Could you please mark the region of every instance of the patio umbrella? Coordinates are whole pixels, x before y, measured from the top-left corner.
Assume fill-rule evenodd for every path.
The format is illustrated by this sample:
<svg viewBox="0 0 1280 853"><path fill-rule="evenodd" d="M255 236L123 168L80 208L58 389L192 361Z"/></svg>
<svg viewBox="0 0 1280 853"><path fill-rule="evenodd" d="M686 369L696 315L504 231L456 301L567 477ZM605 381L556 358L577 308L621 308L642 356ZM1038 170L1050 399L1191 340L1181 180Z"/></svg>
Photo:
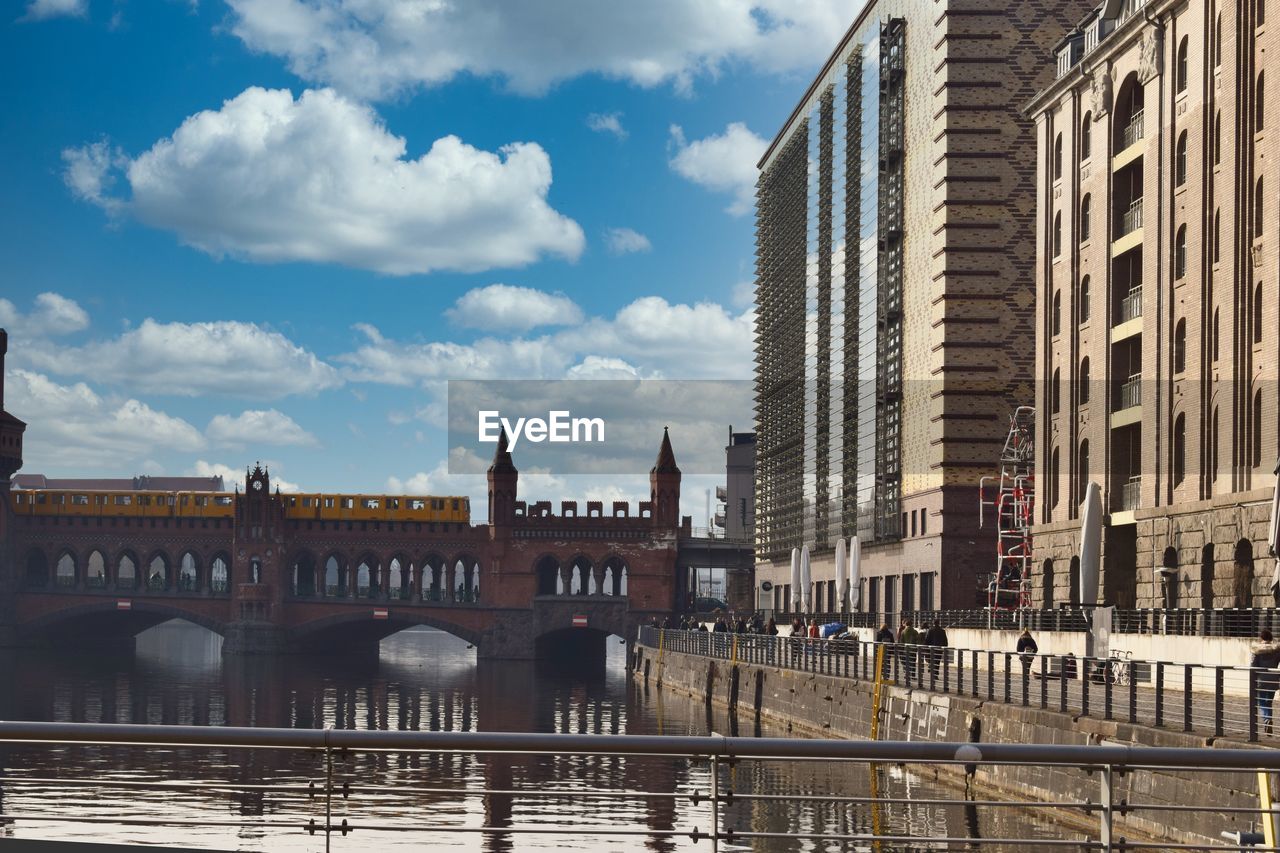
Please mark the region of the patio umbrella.
<svg viewBox="0 0 1280 853"><path fill-rule="evenodd" d="M1273 488L1273 496L1268 535L1268 545L1271 555L1276 558L1276 563L1273 576L1272 587L1280 586L1280 461L1278 461L1275 470L1276 482Z"/></svg>
<svg viewBox="0 0 1280 853"><path fill-rule="evenodd" d="M798 548L793 548L791 555L790 599L792 613L801 611L801 585L800 552Z"/></svg>
<svg viewBox="0 0 1280 853"><path fill-rule="evenodd" d="M861 549L860 540L856 535L849 539L849 552L848 556L851 609L861 610Z"/></svg>
<svg viewBox="0 0 1280 853"><path fill-rule="evenodd" d="M808 546L806 545L801 548L800 556L801 590L801 606L806 613L810 611L813 602L811 588L811 576L810 555Z"/></svg>
<svg viewBox="0 0 1280 853"><path fill-rule="evenodd" d="M841 538L837 542L835 553L835 576L837 600L836 611L844 613L847 609L849 586L848 569L845 540Z"/></svg>
<svg viewBox="0 0 1280 853"><path fill-rule="evenodd" d="M1103 511L1099 485L1091 481L1087 486L1081 509L1081 532L1079 562L1081 603L1086 606L1096 605L1098 601L1098 587L1100 572L1101 544L1103 520Z"/></svg>

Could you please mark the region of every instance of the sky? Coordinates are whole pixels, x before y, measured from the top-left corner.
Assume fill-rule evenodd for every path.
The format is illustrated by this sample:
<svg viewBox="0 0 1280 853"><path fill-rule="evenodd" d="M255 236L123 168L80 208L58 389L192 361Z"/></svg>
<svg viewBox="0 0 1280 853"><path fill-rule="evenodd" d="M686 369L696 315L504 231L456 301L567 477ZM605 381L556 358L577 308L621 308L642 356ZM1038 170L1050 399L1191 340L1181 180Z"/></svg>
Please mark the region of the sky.
<svg viewBox="0 0 1280 853"><path fill-rule="evenodd" d="M471 495L474 517L484 517L484 477L450 471L444 400L449 379L738 379L752 378L753 188L757 161L857 12L850 0L656 0L630 4L580 0L11 0L0 5L0 153L0 325L10 332L4 408L27 422L24 472L54 476L225 475L239 482L246 466L262 460L284 490ZM544 474L525 468L520 493L528 499L637 499L647 495L647 476ZM684 513L705 518L704 492L717 478L686 477Z"/></svg>

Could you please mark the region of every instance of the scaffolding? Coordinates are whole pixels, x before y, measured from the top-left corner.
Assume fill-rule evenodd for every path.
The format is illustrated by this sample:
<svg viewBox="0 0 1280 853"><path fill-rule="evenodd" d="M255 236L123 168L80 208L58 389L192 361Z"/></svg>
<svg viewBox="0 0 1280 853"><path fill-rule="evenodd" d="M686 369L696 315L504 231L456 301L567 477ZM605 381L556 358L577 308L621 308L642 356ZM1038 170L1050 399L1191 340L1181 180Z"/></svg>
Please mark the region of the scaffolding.
<svg viewBox="0 0 1280 853"><path fill-rule="evenodd" d="M1009 430L1001 452L999 477L981 477L979 487L980 527L985 526L988 507L993 511L996 527L996 569L987 585L988 610L1032 608L1031 563L1032 544L1031 533L1034 498L1034 407L1020 405L1010 416Z"/></svg>

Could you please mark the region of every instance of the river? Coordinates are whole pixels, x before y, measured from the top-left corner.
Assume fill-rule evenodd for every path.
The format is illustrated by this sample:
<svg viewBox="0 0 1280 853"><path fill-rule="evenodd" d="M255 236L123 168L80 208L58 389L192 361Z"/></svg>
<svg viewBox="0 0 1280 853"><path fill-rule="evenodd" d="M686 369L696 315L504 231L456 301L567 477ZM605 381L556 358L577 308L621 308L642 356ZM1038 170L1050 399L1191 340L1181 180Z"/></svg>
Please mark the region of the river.
<svg viewBox="0 0 1280 853"><path fill-rule="evenodd" d="M408 630L383 642L378 659L222 659L218 636L185 623L167 623L140 636L134 656L30 652L0 656L0 718L31 720L376 729L661 734L731 733L780 737L786 733L728 717L691 700L634 684L624 669L625 647L611 639L604 672L571 673L519 662L476 662L474 650L450 635L425 628ZM405 850L423 848L423 826L567 828L547 834L495 831L428 834L431 849L500 851L536 849L685 851L711 849L685 835L609 838L584 832L594 826L663 832L709 829L706 807L662 797L588 796L603 791L689 792L709 789L709 767L681 760L566 756L545 757L375 753L354 755L335 764L337 777L376 792L356 791L334 811L361 828L348 837L333 836L333 851ZM285 786L322 777L315 757L297 753L80 746L55 748L15 747L0 752L0 804L5 814L29 816L0 824L0 836L147 843L222 850L323 851L324 840L299 829L310 817L322 818L323 804ZM739 793L865 797L874 783L885 801L880 807L813 800L733 803L725 817L736 829L795 834L816 829L918 836L919 844L878 844L880 851L946 849L926 837L1064 837L1065 831L1022 810L922 804L912 800L958 797L956 790L893 767L870 768L842 763L743 762L721 777ZM250 824L257 821L292 822L292 827L268 830L250 826L111 826L77 822L73 817L96 815ZM872 849L796 838L777 838L720 848L771 851ZM104 786L100 781L141 782L176 779L200 780L211 784L180 791ZM564 791L535 801L481 789Z"/></svg>

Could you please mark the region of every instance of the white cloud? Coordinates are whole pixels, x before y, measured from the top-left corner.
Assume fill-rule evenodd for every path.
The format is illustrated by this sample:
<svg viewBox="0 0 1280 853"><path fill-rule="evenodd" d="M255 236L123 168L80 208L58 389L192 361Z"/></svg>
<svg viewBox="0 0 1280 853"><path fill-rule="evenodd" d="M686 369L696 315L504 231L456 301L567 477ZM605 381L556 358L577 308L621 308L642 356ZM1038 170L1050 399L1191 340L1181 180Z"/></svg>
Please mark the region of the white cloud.
<svg viewBox="0 0 1280 853"><path fill-rule="evenodd" d="M118 383L147 392L192 396L214 393L254 399L271 399L293 394L308 394L343 384L337 370L279 333L251 323L228 321L193 323L161 323L149 318L138 327L113 338L76 347L30 347L23 357L40 368L64 375L81 376L109 383Z"/></svg>
<svg viewBox="0 0 1280 853"><path fill-rule="evenodd" d="M754 306L755 302L755 284L751 281L743 281L735 285L732 292L732 303L737 307L745 309Z"/></svg>
<svg viewBox="0 0 1280 853"><path fill-rule="evenodd" d="M227 489L234 489L238 484L243 485L245 476L245 472L220 463L211 463L199 458L188 471L188 476L209 477L219 476L223 478L224 484ZM302 491L300 486L296 483L285 480L271 470L280 466L270 463L263 463L267 469L270 476L270 483L273 490L278 489L283 493L296 493Z"/></svg>
<svg viewBox="0 0 1280 853"><path fill-rule="evenodd" d="M90 316L73 300L52 292L45 292L37 295L33 310L24 316L12 302L0 297L0 327L7 327L11 334L29 338L70 334L88 328Z"/></svg>
<svg viewBox="0 0 1280 853"><path fill-rule="evenodd" d="M112 152L104 141L64 152L64 179L74 194L115 214L127 212L146 224L176 233L183 242L217 257L230 256L257 262L326 262L397 275L444 270L471 271L528 265L549 254L576 260L585 243L581 227L549 206L546 197L553 177L549 155L535 142L514 142L494 153L476 149L452 135L440 138L418 159L408 159L405 138L391 134L372 109L329 90L306 90L295 100L290 91L251 87L216 110L199 112L134 160ZM118 169L123 169L131 194L127 199L107 193Z"/></svg>
<svg viewBox="0 0 1280 853"><path fill-rule="evenodd" d="M594 131L611 133L622 141L630 135L621 122L622 113L616 111L608 113L593 113L588 115L586 121L587 126Z"/></svg>
<svg viewBox="0 0 1280 853"><path fill-rule="evenodd" d="M300 446L315 447L319 445L317 439L288 416L274 409L264 410L247 410L236 416L216 415L205 430L209 439L220 444L233 446L260 445Z"/></svg>
<svg viewBox="0 0 1280 853"><path fill-rule="evenodd" d="M618 255L641 252L648 252L652 248L649 239L644 235L630 228L608 228L605 233L605 241L607 249L611 254Z"/></svg>
<svg viewBox="0 0 1280 853"><path fill-rule="evenodd" d="M19 369L6 373L6 408L16 416L39 427L28 431L23 449L28 470L52 469L65 471L102 470L104 466L126 466L124 470L134 471L158 450L195 451L205 447L204 435L188 422L156 410L134 398L117 401L105 400L84 383L64 386L37 372Z"/></svg>
<svg viewBox="0 0 1280 853"><path fill-rule="evenodd" d="M232 8L231 31L253 49L283 57L295 74L367 98L385 97L421 86L439 85L463 74L497 78L519 93L542 93L555 83L586 74L597 74L647 87L670 83L687 92L698 76L713 76L726 66L741 65L768 72L814 69L852 20L862 0L720 0L714 3L667 0L608 4L593 0L414 2L399 0L227 0Z"/></svg>
<svg viewBox="0 0 1280 853"><path fill-rule="evenodd" d="M88 11L88 0L32 0L27 6L24 15L18 20L25 21L36 21L59 17L87 17Z"/></svg>
<svg viewBox="0 0 1280 853"><path fill-rule="evenodd" d="M768 146L768 141L757 135L739 121L727 125L724 133L688 142L680 126L674 125L670 128L671 144L674 152L669 165L678 173L689 180L713 191L733 194L734 200L727 209L732 215L744 215L753 209L756 183L758 178L757 164Z"/></svg>
<svg viewBox="0 0 1280 853"><path fill-rule="evenodd" d="M590 355L566 371L565 377L569 379L636 379L641 378L640 371L634 366L622 359Z"/></svg>
<svg viewBox="0 0 1280 853"><path fill-rule="evenodd" d="M461 296L446 313L453 322L466 327L490 330L509 329L524 331L539 326L576 324L582 321L582 312L574 302L562 293L548 293L534 289L503 284L493 284L471 290Z"/></svg>

